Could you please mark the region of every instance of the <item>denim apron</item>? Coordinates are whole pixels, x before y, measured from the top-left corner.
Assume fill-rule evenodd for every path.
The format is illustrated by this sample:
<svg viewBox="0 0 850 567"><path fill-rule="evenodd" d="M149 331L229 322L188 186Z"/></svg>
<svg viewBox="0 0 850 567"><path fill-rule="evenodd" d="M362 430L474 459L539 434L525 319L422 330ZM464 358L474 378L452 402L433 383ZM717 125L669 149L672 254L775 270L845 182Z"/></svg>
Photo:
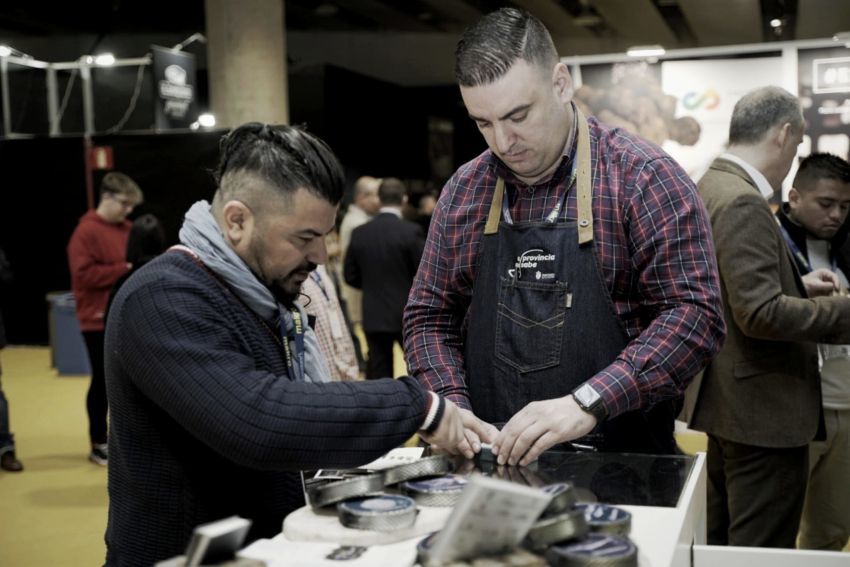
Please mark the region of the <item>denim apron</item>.
<svg viewBox="0 0 850 567"><path fill-rule="evenodd" d="M563 397L613 362L630 341L602 278L593 243L593 225L589 131L584 117L576 108L578 142L573 157L573 171L562 199L545 220L513 223L504 200L504 180L498 179L479 252L465 343L465 367L467 384L474 414L491 423L504 423L530 402ZM674 453L673 426L676 411L672 402L661 402L648 411L631 411L599 424L593 432L576 442L609 452ZM576 180L578 220L559 220L572 180Z"/></svg>

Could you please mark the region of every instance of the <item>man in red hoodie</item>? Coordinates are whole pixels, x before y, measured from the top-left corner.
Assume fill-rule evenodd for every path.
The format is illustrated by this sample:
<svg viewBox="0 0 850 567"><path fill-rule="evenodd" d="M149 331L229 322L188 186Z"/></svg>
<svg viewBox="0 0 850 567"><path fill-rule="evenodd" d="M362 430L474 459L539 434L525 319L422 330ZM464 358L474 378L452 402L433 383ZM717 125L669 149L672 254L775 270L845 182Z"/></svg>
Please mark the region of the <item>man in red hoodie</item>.
<svg viewBox="0 0 850 567"><path fill-rule="evenodd" d="M101 181L99 206L82 216L68 244L67 250L71 277L71 283L76 302L76 312L88 352L91 368L91 381L86 400L91 446L89 461L105 467L108 458L107 443L107 415L108 409L104 373L104 314L110 290L116 281L132 267L126 261L126 247L131 224L127 219L133 208L142 202L143 194L138 185L127 175L117 172L110 172Z"/></svg>

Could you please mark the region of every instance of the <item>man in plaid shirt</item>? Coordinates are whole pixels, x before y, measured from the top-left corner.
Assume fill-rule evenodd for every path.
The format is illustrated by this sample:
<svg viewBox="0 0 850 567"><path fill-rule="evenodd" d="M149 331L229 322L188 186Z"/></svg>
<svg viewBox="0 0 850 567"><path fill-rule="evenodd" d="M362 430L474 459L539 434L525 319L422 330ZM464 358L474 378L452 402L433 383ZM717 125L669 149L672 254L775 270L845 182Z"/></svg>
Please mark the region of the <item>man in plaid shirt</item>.
<svg viewBox="0 0 850 567"><path fill-rule="evenodd" d="M445 186L437 206L421 264L405 311L405 348L411 373L428 387L462 406L466 420L502 424L483 439L466 430L473 447L489 440L500 464L527 464L549 447L571 440L606 451L674 453L673 424L684 389L720 348L725 332L715 256L705 210L693 184L681 167L659 148L628 133L583 116L572 103L573 83L544 25L527 12L507 7L484 17L463 34L456 51L456 73L465 105L490 148L458 170Z"/></svg>

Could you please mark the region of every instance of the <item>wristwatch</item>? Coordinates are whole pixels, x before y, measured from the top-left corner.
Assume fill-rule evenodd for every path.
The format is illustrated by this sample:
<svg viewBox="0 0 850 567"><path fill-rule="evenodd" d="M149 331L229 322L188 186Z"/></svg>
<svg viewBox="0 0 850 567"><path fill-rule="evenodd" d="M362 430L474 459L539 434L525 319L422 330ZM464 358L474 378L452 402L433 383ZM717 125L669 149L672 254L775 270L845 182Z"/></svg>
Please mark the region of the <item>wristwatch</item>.
<svg viewBox="0 0 850 567"><path fill-rule="evenodd" d="M600 395L590 384L584 383L573 391L572 395L579 407L583 410L593 415L600 423L606 419L608 412Z"/></svg>

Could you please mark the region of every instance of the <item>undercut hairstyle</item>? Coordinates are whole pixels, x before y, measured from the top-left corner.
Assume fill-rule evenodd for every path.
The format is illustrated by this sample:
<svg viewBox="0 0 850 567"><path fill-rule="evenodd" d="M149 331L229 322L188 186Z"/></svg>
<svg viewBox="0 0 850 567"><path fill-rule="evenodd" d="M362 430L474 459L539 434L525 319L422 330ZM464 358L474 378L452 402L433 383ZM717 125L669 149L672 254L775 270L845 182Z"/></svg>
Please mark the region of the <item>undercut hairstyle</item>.
<svg viewBox="0 0 850 567"><path fill-rule="evenodd" d="M113 171L106 174L101 181L99 191L101 198L106 194L126 196L135 205L141 204L143 200L143 193L138 184L131 178L127 175L120 172Z"/></svg>
<svg viewBox="0 0 850 567"><path fill-rule="evenodd" d="M796 133L801 133L804 125L800 105L798 99L782 88L770 86L757 89L746 94L737 102L733 110L730 126L729 145L751 145L762 141L771 129L789 122Z"/></svg>
<svg viewBox="0 0 850 567"><path fill-rule="evenodd" d="M456 47L455 76L460 86L469 87L491 84L504 76L517 60L521 59L531 64L547 70L552 68L558 63L558 55L550 34L541 21L526 11L514 8L502 8L485 16L465 30Z"/></svg>
<svg viewBox="0 0 850 567"><path fill-rule="evenodd" d="M804 192L814 189L818 181L822 179L833 179L845 184L850 184L850 163L840 157L826 153L816 153L808 156L801 161L792 185L797 191Z"/></svg>
<svg viewBox="0 0 850 567"><path fill-rule="evenodd" d="M403 182L396 178L384 178L380 184L378 192L379 199L382 205L393 206L398 206L403 205L406 194L406 188Z"/></svg>
<svg viewBox="0 0 850 567"><path fill-rule="evenodd" d="M250 207L259 206L256 192L271 190L280 197L285 206L289 205L293 195L298 189L302 188L334 205L338 204L343 196L345 181L342 166L329 147L322 140L300 128L289 126L274 126L253 122L238 127L223 137L220 143L220 158L215 177L219 187L214 202L219 204L230 199L241 199Z"/></svg>

